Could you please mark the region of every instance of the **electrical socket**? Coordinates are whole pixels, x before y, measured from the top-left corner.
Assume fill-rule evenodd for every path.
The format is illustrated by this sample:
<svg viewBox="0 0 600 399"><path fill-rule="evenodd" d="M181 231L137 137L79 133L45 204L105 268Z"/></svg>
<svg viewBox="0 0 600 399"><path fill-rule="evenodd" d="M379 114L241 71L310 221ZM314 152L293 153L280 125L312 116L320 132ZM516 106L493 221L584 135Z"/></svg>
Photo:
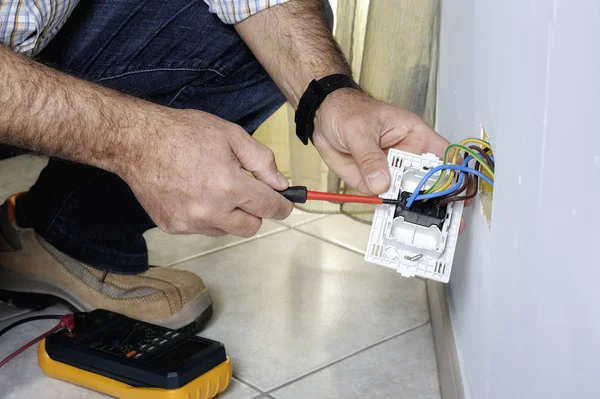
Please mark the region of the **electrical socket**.
<svg viewBox="0 0 600 399"><path fill-rule="evenodd" d="M404 277L420 277L444 283L449 282L464 205L464 201L450 202L443 212L441 226L428 223L424 224L405 219L406 215L397 215L397 205L389 204L378 205L375 211L365 258L367 262L394 269ZM412 193L430 170L442 164L442 160L433 154L418 155L391 148L388 153L388 163L390 168L391 182L390 189L379 197L386 199L399 199L403 193ZM429 177L422 189L428 189L435 183L440 172Z"/></svg>

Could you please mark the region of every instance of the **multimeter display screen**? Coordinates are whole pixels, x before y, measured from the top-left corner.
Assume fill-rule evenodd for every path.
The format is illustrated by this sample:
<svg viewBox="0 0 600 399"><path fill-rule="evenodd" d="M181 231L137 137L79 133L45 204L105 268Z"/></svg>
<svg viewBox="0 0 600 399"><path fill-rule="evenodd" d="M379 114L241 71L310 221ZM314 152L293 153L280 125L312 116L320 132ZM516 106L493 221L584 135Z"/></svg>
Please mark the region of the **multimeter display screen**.
<svg viewBox="0 0 600 399"><path fill-rule="evenodd" d="M175 368L203 350L211 346L207 343L194 340L186 340L177 346L167 351L151 360L150 363L155 364L160 364L165 366L168 368Z"/></svg>

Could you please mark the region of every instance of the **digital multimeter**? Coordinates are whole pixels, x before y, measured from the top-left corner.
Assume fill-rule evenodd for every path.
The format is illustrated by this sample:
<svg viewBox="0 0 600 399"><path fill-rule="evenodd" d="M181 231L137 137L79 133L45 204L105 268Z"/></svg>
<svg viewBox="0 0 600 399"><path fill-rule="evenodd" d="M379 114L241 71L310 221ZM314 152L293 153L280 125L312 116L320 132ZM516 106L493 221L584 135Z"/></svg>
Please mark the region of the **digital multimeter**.
<svg viewBox="0 0 600 399"><path fill-rule="evenodd" d="M103 310L95 310L88 313L75 313L75 329L70 332L65 330L52 335L41 341L38 350L38 361L43 372L48 376L70 382L108 395L125 399L147 398L151 399L176 398L195 399L209 399L224 391L231 381L231 364L222 343L132 319L123 315Z"/></svg>

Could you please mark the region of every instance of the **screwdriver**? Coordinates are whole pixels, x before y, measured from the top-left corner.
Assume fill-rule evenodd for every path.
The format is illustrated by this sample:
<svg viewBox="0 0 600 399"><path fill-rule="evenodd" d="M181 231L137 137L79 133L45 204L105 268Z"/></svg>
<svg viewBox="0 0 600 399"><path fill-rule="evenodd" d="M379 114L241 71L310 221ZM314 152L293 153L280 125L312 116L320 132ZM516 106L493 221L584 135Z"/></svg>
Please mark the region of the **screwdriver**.
<svg viewBox="0 0 600 399"><path fill-rule="evenodd" d="M390 204L395 205L399 204L399 200L381 198L376 196L353 195L313 191L308 190L306 186L293 186L283 191L279 191L282 195L290 201L296 203L304 203L307 201L323 201L343 203L382 204Z"/></svg>

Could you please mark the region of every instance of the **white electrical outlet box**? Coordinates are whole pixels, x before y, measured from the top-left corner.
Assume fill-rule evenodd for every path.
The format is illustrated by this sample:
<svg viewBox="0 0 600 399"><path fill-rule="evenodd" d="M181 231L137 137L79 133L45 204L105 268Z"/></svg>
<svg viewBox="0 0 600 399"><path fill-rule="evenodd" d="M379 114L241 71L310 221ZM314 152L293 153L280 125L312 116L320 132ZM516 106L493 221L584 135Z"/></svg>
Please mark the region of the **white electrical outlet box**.
<svg viewBox="0 0 600 399"><path fill-rule="evenodd" d="M397 205L391 204L377 205L375 212L365 258L368 262L395 269L404 277L412 277L416 276L445 283L449 281L464 205L463 200L446 204L445 216L436 225L413 220L421 216L414 214L411 221L407 221L404 216L395 216ZM433 154L417 155L394 149L389 149L388 159L391 175L390 189L379 197L394 200L399 199L402 193L412 193L430 170L442 164L441 160ZM421 190L426 190L434 184L441 172L437 172L431 176ZM409 210L416 208L414 203Z"/></svg>

